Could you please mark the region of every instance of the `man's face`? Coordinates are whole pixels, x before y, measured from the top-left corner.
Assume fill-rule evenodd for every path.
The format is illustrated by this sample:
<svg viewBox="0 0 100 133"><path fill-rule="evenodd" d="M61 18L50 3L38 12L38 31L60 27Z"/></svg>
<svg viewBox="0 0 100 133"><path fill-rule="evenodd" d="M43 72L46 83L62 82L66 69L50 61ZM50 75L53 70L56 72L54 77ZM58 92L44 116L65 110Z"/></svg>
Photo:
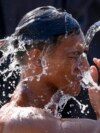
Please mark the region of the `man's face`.
<svg viewBox="0 0 100 133"><path fill-rule="evenodd" d="M65 92L64 93L72 95L77 95L79 93L80 89L80 81L82 78L82 72L83 72L89 68L89 66L86 59L84 55L85 55L84 51L85 51L84 39L82 35L82 34L78 35L71 35L66 38L64 36L59 42L58 40L58 44L52 53L52 54L49 55L47 59L48 73L48 74L47 78L49 83L53 86L53 85L58 88Z"/></svg>

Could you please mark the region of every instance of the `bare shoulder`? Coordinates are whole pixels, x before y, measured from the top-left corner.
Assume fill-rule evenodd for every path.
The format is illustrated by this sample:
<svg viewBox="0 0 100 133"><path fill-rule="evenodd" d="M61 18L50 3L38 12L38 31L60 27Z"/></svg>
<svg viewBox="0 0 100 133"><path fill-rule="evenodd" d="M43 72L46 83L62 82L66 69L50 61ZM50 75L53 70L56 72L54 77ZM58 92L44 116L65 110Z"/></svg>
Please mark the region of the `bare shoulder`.
<svg viewBox="0 0 100 133"><path fill-rule="evenodd" d="M97 120L81 119L58 119L54 117L48 113L41 109L32 107L24 107L14 106L7 104L1 108L0 113L0 133L74 133L72 132L77 133L100 133L100 120L95 121Z"/></svg>
<svg viewBox="0 0 100 133"><path fill-rule="evenodd" d="M48 113L41 109L30 107L17 107L13 106L15 107L7 106L7 105L1 109L0 114L0 126L1 130L0 133L54 133L52 132L56 133L60 133L60 129L61 131L59 120L58 120L52 116Z"/></svg>

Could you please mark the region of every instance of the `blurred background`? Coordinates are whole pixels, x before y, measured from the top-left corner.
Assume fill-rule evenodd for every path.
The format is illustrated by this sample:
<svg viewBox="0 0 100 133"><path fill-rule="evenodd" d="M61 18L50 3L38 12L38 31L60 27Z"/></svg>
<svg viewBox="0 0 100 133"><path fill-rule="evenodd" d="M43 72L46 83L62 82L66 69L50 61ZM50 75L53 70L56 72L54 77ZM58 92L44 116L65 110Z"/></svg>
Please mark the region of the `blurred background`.
<svg viewBox="0 0 100 133"><path fill-rule="evenodd" d="M65 10L73 16L79 22L82 29L85 35L89 27L95 22L99 20L100 20L100 0L0 0L0 39L7 38L5 37L9 36L14 33L14 31L20 20L26 13L36 8L41 6L45 6L50 5L60 9ZM84 113L83 113L79 107L79 106L76 101L72 99L70 100L69 100L64 109L61 113L62 115L62 117L73 118L87 118L96 119L96 116L91 106L89 99L87 90L84 88L82 88L80 94L75 98L77 99L83 104L88 105ZM8 78L6 82L3 80L3 76L5 75L0 74L0 107L6 103L10 100L10 94L12 94L18 82L19 78L19 74L14 71L12 75ZM93 63L92 61L93 57L95 57L100 58L100 33L97 33L97 34L94 38L90 46L89 51L87 54L90 65L94 64ZM9 63L10 56L8 56L4 63L1 65L0 66L0 71L2 71L6 68L8 67ZM0 53L0 57L2 57L2 53ZM9 74L9 72L7 72L5 76Z"/></svg>

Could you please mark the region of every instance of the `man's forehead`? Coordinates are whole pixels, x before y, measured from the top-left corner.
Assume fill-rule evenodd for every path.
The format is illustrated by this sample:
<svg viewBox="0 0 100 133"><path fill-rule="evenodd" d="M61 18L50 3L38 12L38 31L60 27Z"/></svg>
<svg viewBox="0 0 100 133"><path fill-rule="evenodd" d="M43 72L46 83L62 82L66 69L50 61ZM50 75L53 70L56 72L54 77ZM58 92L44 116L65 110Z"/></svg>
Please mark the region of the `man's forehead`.
<svg viewBox="0 0 100 133"><path fill-rule="evenodd" d="M85 43L79 42L75 43L74 41L73 45L65 45L67 46L63 49L66 50L67 50L68 53L77 51L78 52L84 52L86 50L86 46Z"/></svg>

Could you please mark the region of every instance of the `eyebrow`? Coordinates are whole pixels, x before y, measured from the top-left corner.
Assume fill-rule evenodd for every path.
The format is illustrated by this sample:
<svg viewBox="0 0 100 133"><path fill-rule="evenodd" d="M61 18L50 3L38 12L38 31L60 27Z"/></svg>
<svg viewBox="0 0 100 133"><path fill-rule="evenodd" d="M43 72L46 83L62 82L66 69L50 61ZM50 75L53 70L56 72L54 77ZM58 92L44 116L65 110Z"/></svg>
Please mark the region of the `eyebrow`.
<svg viewBox="0 0 100 133"><path fill-rule="evenodd" d="M73 55L78 54L76 55L81 55L83 52L76 50L77 51L72 51L68 52L68 55Z"/></svg>
<svg viewBox="0 0 100 133"><path fill-rule="evenodd" d="M68 53L67 57L70 58L79 57L83 54L87 55L87 51L79 52L81 51L75 50L77 51L72 51L68 52Z"/></svg>
<svg viewBox="0 0 100 133"><path fill-rule="evenodd" d="M74 55L76 53L79 55L83 53L87 53L88 49L88 47L86 47L86 45L79 43L81 44L77 44L75 49L70 49L70 52L69 50L67 54L70 55Z"/></svg>

